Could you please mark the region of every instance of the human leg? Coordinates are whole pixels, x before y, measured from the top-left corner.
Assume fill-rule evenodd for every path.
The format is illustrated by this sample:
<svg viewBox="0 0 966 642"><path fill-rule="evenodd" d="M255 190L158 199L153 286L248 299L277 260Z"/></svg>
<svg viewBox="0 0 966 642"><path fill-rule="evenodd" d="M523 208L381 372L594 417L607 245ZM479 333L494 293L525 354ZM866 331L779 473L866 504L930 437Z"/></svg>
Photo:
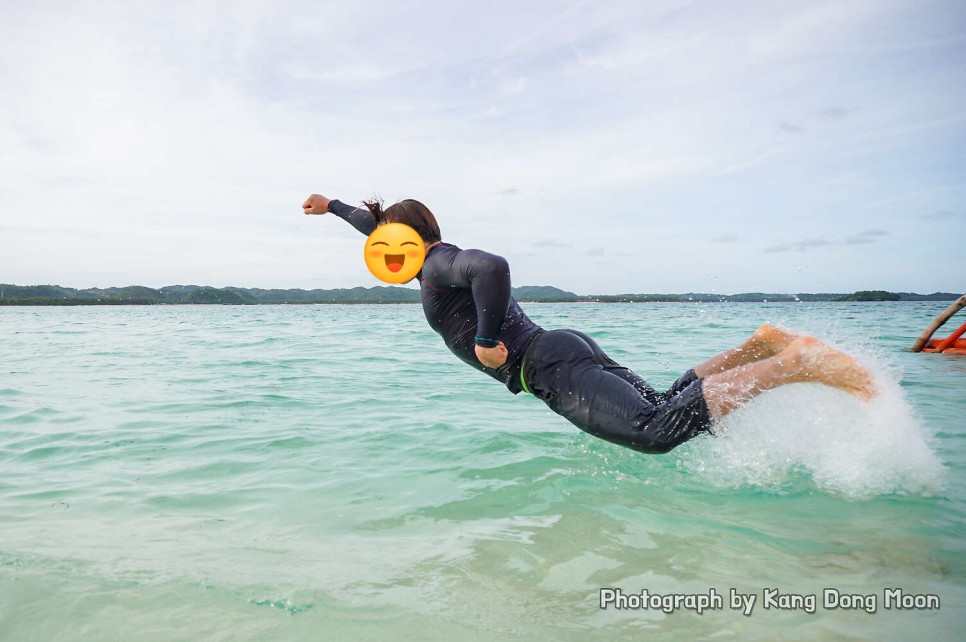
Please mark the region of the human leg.
<svg viewBox="0 0 966 642"><path fill-rule="evenodd" d="M584 333L576 330L567 331L581 338L592 350L594 359L604 370L617 376L629 383L651 404L658 405L666 402L670 395L666 393L659 392L655 389L643 378L628 368L624 367L608 356L592 338Z"/></svg>
<svg viewBox="0 0 966 642"><path fill-rule="evenodd" d="M586 334L575 330L568 330L583 339L592 349L596 360L605 370L618 376L634 386L647 401L657 406L665 403L690 385L694 380L718 373L775 356L787 348L798 336L772 324L763 324L742 344L732 349L719 354L682 375L666 392L658 392L641 377L626 367L622 366L605 354L596 342Z"/></svg>
<svg viewBox="0 0 966 642"><path fill-rule="evenodd" d="M593 350L594 358L605 370L614 374L634 386L647 401L656 406L662 405L684 390L699 378L694 369L689 370L676 380L666 392L659 392L655 389L643 378L628 368L621 365L608 356L592 338L578 330L567 330L584 340Z"/></svg>
<svg viewBox="0 0 966 642"><path fill-rule="evenodd" d="M650 403L634 383L602 365L594 347L577 333L569 330L553 330L542 335L525 363L524 376L529 388L553 410L583 430L605 440L648 453L664 453L681 443L709 429L711 417L701 392L701 381L697 380L673 399L661 404Z"/></svg>
<svg viewBox="0 0 966 642"><path fill-rule="evenodd" d="M762 324L752 336L740 345L717 355L693 369L698 377L705 377L726 371L736 367L755 362L775 356L788 347L798 336L772 324Z"/></svg>
<svg viewBox="0 0 966 642"><path fill-rule="evenodd" d="M754 362L743 364L705 377L703 386L706 403L713 418L717 420L767 390L790 383L815 382L839 388L863 399L870 399L874 393L871 376L849 356L826 345L813 337L799 337L776 355Z"/></svg>

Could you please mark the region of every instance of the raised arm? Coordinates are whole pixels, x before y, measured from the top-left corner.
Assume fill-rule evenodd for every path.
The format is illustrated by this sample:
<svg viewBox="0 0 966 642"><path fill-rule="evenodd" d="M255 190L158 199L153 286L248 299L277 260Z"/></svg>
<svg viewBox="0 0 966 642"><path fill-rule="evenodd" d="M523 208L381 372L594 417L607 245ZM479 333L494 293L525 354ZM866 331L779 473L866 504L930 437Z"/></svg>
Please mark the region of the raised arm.
<svg viewBox="0 0 966 642"><path fill-rule="evenodd" d="M367 209L358 208L345 204L338 200L331 200L319 194L312 194L303 204L303 212L308 215L322 215L330 212L350 223L353 227L366 236L370 235L376 228L375 218Z"/></svg>

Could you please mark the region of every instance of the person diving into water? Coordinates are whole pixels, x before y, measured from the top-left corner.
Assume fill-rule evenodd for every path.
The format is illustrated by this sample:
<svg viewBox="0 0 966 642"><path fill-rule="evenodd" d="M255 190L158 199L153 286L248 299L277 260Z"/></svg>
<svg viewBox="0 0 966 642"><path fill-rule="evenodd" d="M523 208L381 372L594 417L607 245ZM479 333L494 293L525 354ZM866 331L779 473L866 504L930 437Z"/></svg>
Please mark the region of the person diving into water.
<svg viewBox="0 0 966 642"><path fill-rule="evenodd" d="M527 392L542 400L554 411L591 435L644 453L662 454L703 432L711 433L711 425L763 392L790 383L815 382L838 388L868 401L875 393L870 374L847 355L810 336L799 336L772 325L762 325L745 342L688 370L665 393L658 392L642 378L606 355L592 338L574 329L544 329L529 319L511 295L510 271L506 259L480 250L460 248L442 241L438 223L429 209L417 200L404 200L383 210L381 202L366 202L365 210L314 193L302 204L305 215L335 214L367 236L383 223L403 223L417 231L427 250L421 271L417 275L423 309L428 322L458 359L502 382L512 393Z"/></svg>

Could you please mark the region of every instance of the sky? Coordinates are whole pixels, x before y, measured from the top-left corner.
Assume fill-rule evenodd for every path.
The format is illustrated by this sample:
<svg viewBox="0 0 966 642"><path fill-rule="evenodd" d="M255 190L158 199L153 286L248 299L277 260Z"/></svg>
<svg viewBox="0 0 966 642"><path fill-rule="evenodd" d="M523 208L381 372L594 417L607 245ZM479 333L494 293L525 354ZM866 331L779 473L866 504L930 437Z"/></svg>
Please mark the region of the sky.
<svg viewBox="0 0 966 642"><path fill-rule="evenodd" d="M669 0L614 2L310 1L0 2L0 283L94 287L185 284L274 288L331 288L382 285L364 266L364 237L335 216L304 216L300 205L311 192L355 204L376 195L388 203L415 197L434 211L446 242L500 254L510 262L513 285L551 285L580 294L738 292L966 291L966 2L946 1L697 2Z"/></svg>

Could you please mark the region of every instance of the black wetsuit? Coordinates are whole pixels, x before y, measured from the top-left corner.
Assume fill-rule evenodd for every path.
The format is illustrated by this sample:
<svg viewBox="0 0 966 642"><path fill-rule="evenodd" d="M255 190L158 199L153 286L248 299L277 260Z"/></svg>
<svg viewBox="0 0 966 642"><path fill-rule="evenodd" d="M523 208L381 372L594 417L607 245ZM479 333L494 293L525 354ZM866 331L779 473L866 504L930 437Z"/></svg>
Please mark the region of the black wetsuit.
<svg viewBox="0 0 966 642"><path fill-rule="evenodd" d="M636 374L611 360L589 336L574 330L545 330L530 320L511 296L509 268L504 258L478 250L464 250L443 242L429 249L418 278L424 313L430 326L442 336L448 348L464 362L504 383L514 395L525 389L544 401L551 409L591 435L647 453L662 453L710 428L711 418L701 390L701 382L690 369L665 393L658 393ZM328 209L367 236L377 227L370 211L332 200ZM475 346L493 347L502 341L509 353L505 364L497 369L486 368L475 356Z"/></svg>

